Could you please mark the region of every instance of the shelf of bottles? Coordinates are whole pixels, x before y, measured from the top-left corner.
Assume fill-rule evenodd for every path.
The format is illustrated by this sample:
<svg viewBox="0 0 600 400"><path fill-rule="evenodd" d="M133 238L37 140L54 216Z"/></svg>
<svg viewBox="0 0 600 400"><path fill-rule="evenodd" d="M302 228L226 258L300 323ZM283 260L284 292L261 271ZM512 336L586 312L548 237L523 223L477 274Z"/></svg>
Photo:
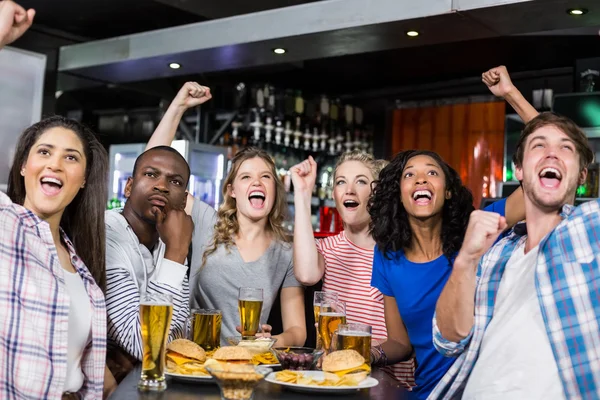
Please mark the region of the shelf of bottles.
<svg viewBox="0 0 600 400"><path fill-rule="evenodd" d="M338 157L343 152L358 149L371 152L373 148L372 131L364 122L362 109L349 104L344 104L338 99L331 99L326 94L314 97L304 96L302 91L276 88L268 84L248 87L241 82L236 89L235 105L237 116L221 138L221 144L232 148L232 155L242 148L249 146L256 146L265 150L273 157L280 178L284 183L288 192L288 203L293 200L293 188L288 170L294 165L304 160L311 154L318 165L317 183L313 195L313 206L322 206L333 207L332 194L333 187L332 176L334 167Z"/></svg>

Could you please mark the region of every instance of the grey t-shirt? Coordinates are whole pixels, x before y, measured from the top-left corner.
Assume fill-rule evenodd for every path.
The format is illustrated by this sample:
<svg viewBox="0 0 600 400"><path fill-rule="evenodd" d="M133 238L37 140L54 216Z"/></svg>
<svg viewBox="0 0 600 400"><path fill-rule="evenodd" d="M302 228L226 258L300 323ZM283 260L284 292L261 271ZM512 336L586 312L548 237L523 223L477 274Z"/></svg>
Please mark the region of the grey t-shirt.
<svg viewBox="0 0 600 400"><path fill-rule="evenodd" d="M238 291L240 287L262 288L264 300L261 315L261 325L267 322L273 304L280 290L286 287L299 287L303 286L295 278L293 270L293 258L292 245L273 240L269 247L260 258L252 262L245 262L234 245L228 250L222 245L207 258L206 266L200 268L204 251L212 240L213 229L216 216L216 211L206 204L196 200L192 212L192 218L195 224L193 243L192 265L190 272L190 303L192 308L206 308L223 310L221 340L223 344L226 337L241 335L234 328L240 324L238 305ZM199 223L205 225L200 227Z"/></svg>

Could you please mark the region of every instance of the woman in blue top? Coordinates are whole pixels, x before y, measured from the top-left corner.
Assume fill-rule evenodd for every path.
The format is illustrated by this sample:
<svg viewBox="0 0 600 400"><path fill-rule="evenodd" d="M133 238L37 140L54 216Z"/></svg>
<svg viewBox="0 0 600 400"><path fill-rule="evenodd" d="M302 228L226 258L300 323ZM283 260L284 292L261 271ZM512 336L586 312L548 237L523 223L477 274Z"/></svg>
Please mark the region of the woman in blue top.
<svg viewBox="0 0 600 400"><path fill-rule="evenodd" d="M389 165L383 169L374 190L370 208L372 233L376 243L373 265L372 286L383 292L388 340L382 346L383 350L382 357L390 364L409 358L415 352L417 363L415 396L424 400L455 360L444 357L436 351L432 343L432 320L437 300L450 274L454 258L462 244L470 213L474 210L472 193L462 184L459 174L445 162L435 152L410 150L399 153ZM523 193L520 188L508 198L492 204L485 209L504 215L509 227L524 217Z"/></svg>

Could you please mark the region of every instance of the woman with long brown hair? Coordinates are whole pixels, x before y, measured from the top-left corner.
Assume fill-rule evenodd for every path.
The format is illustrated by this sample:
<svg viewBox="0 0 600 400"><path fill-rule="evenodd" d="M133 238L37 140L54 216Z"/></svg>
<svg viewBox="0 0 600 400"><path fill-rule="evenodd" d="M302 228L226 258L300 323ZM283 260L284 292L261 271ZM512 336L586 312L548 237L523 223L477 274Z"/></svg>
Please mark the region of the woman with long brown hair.
<svg viewBox="0 0 600 400"><path fill-rule="evenodd" d="M198 307L222 310L222 343L226 344L225 337L239 335L238 291L240 287L258 288L263 290L263 302L260 321L263 332L258 335L269 335L271 328L266 322L276 298L280 296L283 332L276 336L278 346L303 345L306 339L306 328L304 306L304 289L294 276L291 244L282 226L287 207L284 187L277 177L274 162L266 152L257 148L246 148L235 155L231 162L231 168L224 182L222 194L224 202L217 212L207 204L189 195L186 208L194 223L189 282L192 307ZM193 82L187 82L182 87L168 109L147 145L147 149L161 145L170 145L174 137L180 120L186 109L202 104L211 98L210 89Z"/></svg>
<svg viewBox="0 0 600 400"><path fill-rule="evenodd" d="M280 295L283 332L276 336L279 346L303 345L306 338L306 328L304 315L304 289L294 276L291 244L282 226L287 206L284 187L277 177L274 163L267 153L257 148L247 148L236 154L232 161L231 169L224 182L223 189L224 202L217 213L214 227L204 226L202 238L195 237L190 281L192 304L207 308L223 310L222 337L235 335L240 320L238 313L238 291L240 287L260 288L263 292L263 303L260 322L267 334L271 329L266 323L275 299ZM197 200L193 208L199 208Z"/></svg>
<svg viewBox="0 0 600 400"><path fill-rule="evenodd" d="M0 321L0 369L2 373L1 398L60 398L67 393L86 398L102 398L105 372L106 334L106 312L103 291L105 279L105 258L104 212L107 187L107 154L92 132L77 122L56 116L41 121L26 129L18 143L8 182L8 197L0 193Z"/></svg>

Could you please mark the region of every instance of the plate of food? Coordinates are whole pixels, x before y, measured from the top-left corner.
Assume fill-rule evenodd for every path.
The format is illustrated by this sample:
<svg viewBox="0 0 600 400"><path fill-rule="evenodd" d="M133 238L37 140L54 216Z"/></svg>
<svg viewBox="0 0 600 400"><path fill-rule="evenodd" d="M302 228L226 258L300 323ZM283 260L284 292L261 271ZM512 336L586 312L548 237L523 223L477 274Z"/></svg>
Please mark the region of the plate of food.
<svg viewBox="0 0 600 400"><path fill-rule="evenodd" d="M226 363L239 364L248 364L261 365L267 367L278 367L280 365L276 356L270 349L259 351L255 348L254 348L239 344L235 346L225 346L218 349L212 354L212 358L215 360Z"/></svg>
<svg viewBox="0 0 600 400"><path fill-rule="evenodd" d="M322 367L323 371L301 371L285 370L269 374L265 380L268 382L279 385L294 391L312 393L345 394L353 393L358 390L371 388L376 386L380 383L376 379L369 376L370 371L370 367L365 363L365 359L357 352L353 350L343 350L333 352L323 358Z"/></svg>
<svg viewBox="0 0 600 400"><path fill-rule="evenodd" d="M165 375L177 380L196 383L199 382L213 382L214 378L209 373L206 369L206 367L219 362L206 356L206 352L200 346L193 342L185 339L175 339L167 345L166 356L166 368Z"/></svg>
<svg viewBox="0 0 600 400"><path fill-rule="evenodd" d="M177 380L181 381L197 383L198 382L214 382L213 378L205 367L212 366L217 366L220 364L248 364L259 365L267 367L279 367L277 358L271 350L264 352L252 351L250 347L243 346L225 346L209 352L205 352L204 349L194 342L186 339L175 339L167 345L166 356L166 368L165 375Z"/></svg>

